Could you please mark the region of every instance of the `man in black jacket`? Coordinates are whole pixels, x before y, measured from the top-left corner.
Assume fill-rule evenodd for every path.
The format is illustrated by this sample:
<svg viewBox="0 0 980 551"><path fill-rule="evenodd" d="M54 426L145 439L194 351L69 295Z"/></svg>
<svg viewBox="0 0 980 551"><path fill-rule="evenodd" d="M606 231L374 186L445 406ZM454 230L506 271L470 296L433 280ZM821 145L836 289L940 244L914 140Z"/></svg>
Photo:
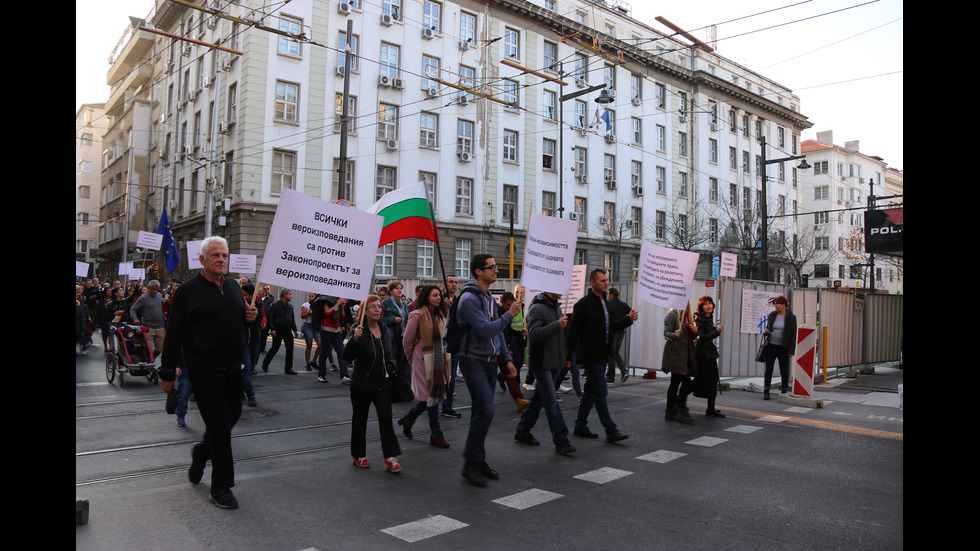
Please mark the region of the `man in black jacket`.
<svg viewBox="0 0 980 551"><path fill-rule="evenodd" d="M234 485L234 469L230 433L242 412L242 394L241 362L245 344L245 327L257 318L257 310L243 301L239 284L226 276L228 261L228 243L221 237L209 237L202 242L200 258L202 272L182 285L174 296L159 372L161 389L167 394L173 389L178 360L182 352L199 410L206 427L202 440L192 448L192 461L187 477L192 484L200 483L208 459L212 462L210 501L219 507L233 509L239 506L231 489Z"/></svg>
<svg viewBox="0 0 980 551"><path fill-rule="evenodd" d="M625 328L613 332L612 337L611 350L608 361L608 368L606 374L606 379L607 383L613 383L615 379L616 370L619 369L621 378L620 383L625 382L629 377L628 369L621 353L622 346L625 339ZM631 310L630 306L619 298L620 294L617 288L609 289L607 302L610 312L611 319L620 319L627 316Z"/></svg>
<svg viewBox="0 0 980 551"><path fill-rule="evenodd" d="M607 403L608 388L605 377L606 366L611 350L610 346L614 332L630 326L637 318L637 312L633 309L624 317L617 319L613 317L606 300L606 293L608 286L608 276L604 269L594 269L590 274L591 292L577 302L574 308L568 342L568 356L573 355L575 343L580 347L580 355L576 357L583 365L587 378L573 433L577 436L588 438L598 438L597 434L591 432L587 427L588 417L594 404L601 423L605 429L607 442L618 442L629 437L620 431L610 415Z"/></svg>
<svg viewBox="0 0 980 551"><path fill-rule="evenodd" d="M294 337L297 331L293 308L290 303L292 296L290 289L283 289L280 293L280 300L275 302L267 311L268 321L273 339L271 348L266 355L262 366L263 372L268 372L270 363L284 341L286 346L285 351L285 373L291 375L297 374L292 368L294 343Z"/></svg>

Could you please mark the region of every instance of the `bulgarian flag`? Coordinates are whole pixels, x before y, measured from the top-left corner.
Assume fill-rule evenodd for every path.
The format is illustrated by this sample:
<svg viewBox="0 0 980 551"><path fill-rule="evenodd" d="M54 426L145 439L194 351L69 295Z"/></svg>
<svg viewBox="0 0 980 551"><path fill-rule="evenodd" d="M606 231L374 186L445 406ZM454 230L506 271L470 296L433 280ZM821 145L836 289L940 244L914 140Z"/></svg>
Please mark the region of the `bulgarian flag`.
<svg viewBox="0 0 980 551"><path fill-rule="evenodd" d="M378 247L400 239L411 238L420 238L438 243L438 238L427 192L427 186L423 180L416 184L387 193L366 212L382 216L384 220Z"/></svg>

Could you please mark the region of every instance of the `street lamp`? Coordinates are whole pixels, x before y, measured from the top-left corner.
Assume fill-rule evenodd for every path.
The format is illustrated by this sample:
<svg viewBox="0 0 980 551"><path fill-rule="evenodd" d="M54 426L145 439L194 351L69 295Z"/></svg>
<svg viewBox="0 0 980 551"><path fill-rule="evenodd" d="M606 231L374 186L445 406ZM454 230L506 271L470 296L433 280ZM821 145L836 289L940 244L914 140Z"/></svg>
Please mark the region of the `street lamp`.
<svg viewBox="0 0 980 551"><path fill-rule="evenodd" d="M578 91L563 95L559 97L559 122L560 126L559 131L559 157L558 161L559 171L559 216L563 219L564 203L563 193L564 187L564 164L563 160L564 152L563 138L564 134L564 102L590 93L598 90L602 90L599 96L594 101L599 104L608 104L613 102L614 98L610 95L606 83L593 86ZM564 77L565 73L560 67L560 77Z"/></svg>
<svg viewBox="0 0 980 551"><path fill-rule="evenodd" d="M761 259L760 268L762 273L760 278L764 281L769 281L768 246L768 223L767 200L767 172L766 167L770 164L780 163L786 161L800 159L801 161L797 168L801 170L805 170L812 167L805 161L805 155L790 156L777 159L766 160L766 155L767 141L765 136L761 136L761 202L760 206L762 223L761 248Z"/></svg>

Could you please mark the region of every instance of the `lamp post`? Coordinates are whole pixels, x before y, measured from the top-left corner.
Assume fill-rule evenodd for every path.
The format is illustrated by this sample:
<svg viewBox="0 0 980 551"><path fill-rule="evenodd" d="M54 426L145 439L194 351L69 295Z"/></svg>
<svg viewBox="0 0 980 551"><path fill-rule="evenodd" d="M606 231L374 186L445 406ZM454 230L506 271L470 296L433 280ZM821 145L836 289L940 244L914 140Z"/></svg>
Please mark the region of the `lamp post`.
<svg viewBox="0 0 980 551"><path fill-rule="evenodd" d="M768 244L768 223L767 200L767 171L766 167L770 164L778 163L790 160L800 159L801 163L796 167L801 170L805 170L811 167L805 160L805 155L789 156L777 159L771 159L767 160L766 156L767 142L765 135L761 136L761 200L760 207L762 223L761 248L761 256L760 269L762 273L760 278L764 281L769 281Z"/></svg>
<svg viewBox="0 0 980 551"><path fill-rule="evenodd" d="M559 174L559 217L563 219L564 205L563 191L564 189L564 164L563 160L564 152L563 138L564 134L564 102L590 93L598 90L602 90L600 96L594 100L598 104L607 104L615 101L608 92L605 82L604 84L592 86L578 91L559 96L559 156L558 160ZM564 78L565 72L560 67L560 76Z"/></svg>

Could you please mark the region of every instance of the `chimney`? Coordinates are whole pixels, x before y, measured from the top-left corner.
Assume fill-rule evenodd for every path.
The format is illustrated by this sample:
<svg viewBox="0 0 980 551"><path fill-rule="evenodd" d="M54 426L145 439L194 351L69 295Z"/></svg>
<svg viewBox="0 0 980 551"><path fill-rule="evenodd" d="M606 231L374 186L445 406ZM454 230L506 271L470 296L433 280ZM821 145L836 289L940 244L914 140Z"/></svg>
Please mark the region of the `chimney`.
<svg viewBox="0 0 980 551"><path fill-rule="evenodd" d="M817 141L823 144L829 145L833 145L833 131L823 131L817 133L817 137L816 141Z"/></svg>
<svg viewBox="0 0 980 551"><path fill-rule="evenodd" d="M859 143L858 139L853 141L849 141L845 142L845 149L852 151L859 152Z"/></svg>

